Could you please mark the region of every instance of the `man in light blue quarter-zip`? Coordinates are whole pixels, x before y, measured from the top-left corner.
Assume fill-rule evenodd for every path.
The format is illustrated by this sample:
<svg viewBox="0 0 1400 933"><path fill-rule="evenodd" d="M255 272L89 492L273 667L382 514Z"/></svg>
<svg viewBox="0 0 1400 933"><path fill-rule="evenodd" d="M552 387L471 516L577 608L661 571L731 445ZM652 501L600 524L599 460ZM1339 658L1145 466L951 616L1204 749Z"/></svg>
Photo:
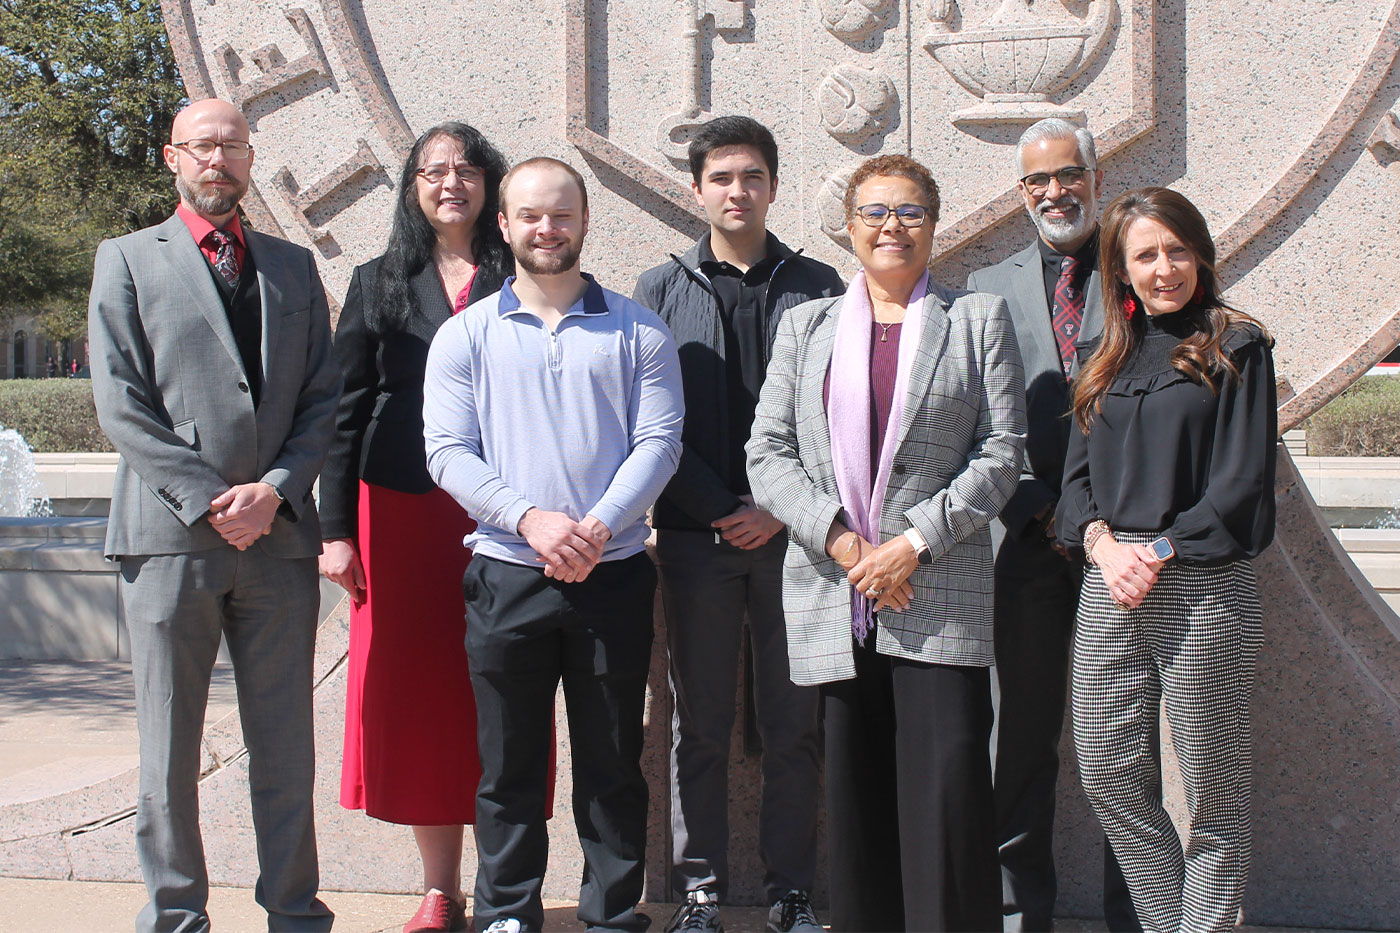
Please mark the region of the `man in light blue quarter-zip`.
<svg viewBox="0 0 1400 933"><path fill-rule="evenodd" d="M439 329L428 355L424 411L428 471L480 524L464 543L476 552L464 576L469 667L478 710L478 742L483 773L477 796L475 830L479 859L475 896L476 929L494 933L540 930L543 920L541 889L548 851L545 812L555 690L562 679L570 726L575 818L585 863L577 916L592 930L645 930L649 920L635 910L643 890L647 787L640 767L644 696L651 649L656 572L645 549L645 512L672 477L679 463L684 405L677 351L668 329L652 311L599 285L578 266L589 217L584 181L574 169L554 159L536 158L517 165L501 182L499 222L519 269L497 294L476 303Z"/></svg>

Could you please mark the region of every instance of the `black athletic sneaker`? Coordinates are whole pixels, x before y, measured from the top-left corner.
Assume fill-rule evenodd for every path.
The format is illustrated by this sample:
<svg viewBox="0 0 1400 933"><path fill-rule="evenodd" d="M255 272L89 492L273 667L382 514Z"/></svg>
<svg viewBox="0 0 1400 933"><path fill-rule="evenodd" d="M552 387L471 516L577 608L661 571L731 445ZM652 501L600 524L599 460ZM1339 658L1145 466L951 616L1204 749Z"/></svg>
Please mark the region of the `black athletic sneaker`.
<svg viewBox="0 0 1400 933"><path fill-rule="evenodd" d="M770 908L766 930L775 933L827 933L816 917L808 893L798 890L791 890Z"/></svg>
<svg viewBox="0 0 1400 933"><path fill-rule="evenodd" d="M718 895L703 889L699 889L688 893L686 902L679 907L666 927L666 933L677 931L709 931L709 933L723 933L724 929L720 919L720 908Z"/></svg>

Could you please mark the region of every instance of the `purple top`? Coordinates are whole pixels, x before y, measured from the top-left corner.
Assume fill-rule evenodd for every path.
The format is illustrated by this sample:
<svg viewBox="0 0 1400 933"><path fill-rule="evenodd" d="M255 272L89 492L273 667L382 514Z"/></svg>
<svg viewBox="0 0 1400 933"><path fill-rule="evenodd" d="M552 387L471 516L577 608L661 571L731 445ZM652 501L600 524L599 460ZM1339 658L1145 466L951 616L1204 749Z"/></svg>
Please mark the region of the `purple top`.
<svg viewBox="0 0 1400 933"><path fill-rule="evenodd" d="M888 325L872 322L872 334L870 368L871 404L870 461L872 465L879 463L880 451L891 414L898 367L898 359L902 322ZM831 376L828 368L823 389L824 410L829 406ZM872 485L876 471L871 469Z"/></svg>

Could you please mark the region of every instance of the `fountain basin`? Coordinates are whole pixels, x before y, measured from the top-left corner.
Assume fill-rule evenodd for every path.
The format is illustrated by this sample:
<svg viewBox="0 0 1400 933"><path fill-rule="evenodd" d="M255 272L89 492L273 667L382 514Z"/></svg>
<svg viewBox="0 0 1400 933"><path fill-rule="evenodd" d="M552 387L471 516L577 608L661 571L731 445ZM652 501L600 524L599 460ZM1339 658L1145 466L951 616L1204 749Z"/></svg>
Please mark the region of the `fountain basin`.
<svg viewBox="0 0 1400 933"><path fill-rule="evenodd" d="M107 522L105 516L91 517L52 517L0 518L0 657L32 659L113 660L129 658L125 625L117 592L118 565L103 559L103 548Z"/></svg>

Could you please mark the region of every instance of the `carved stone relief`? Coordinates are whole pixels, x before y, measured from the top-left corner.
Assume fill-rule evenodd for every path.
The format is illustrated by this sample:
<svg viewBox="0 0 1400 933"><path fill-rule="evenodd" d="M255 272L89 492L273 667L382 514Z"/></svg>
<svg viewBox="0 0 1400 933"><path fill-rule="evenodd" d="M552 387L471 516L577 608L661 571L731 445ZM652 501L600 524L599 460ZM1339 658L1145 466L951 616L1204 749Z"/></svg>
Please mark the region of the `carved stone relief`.
<svg viewBox="0 0 1400 933"><path fill-rule="evenodd" d="M1053 104L1050 95L1069 84L1097 55L1107 39L1115 0L1091 0L1083 18L1075 16L1058 0L1036 3L1032 0L1004 0L986 23L954 29L952 23L959 6L952 0L932 0L928 12L929 24L922 44L959 84L983 100L982 105L965 108L950 115L954 124L1019 123L1057 116L1084 122L1085 112Z"/></svg>
<svg viewBox="0 0 1400 933"><path fill-rule="evenodd" d="M1388 163L1400 160L1400 113L1389 111L1382 118L1368 141L1368 147L1378 158Z"/></svg>
<svg viewBox="0 0 1400 933"><path fill-rule="evenodd" d="M746 8L745 0L691 0L677 35L680 68L679 81L682 101L680 109L662 118L657 128L656 148L669 158L679 162L686 160L689 134L716 115L703 108L706 80L704 28L707 20L712 21L716 32L730 32L744 29Z"/></svg>
<svg viewBox="0 0 1400 933"><path fill-rule="evenodd" d="M898 93L892 80L880 71L850 63L835 65L820 82L816 94L822 126L833 137L849 145L857 144L889 131L897 117Z"/></svg>
<svg viewBox="0 0 1400 933"><path fill-rule="evenodd" d="M246 111L257 100L280 90L304 78L314 75L328 78L331 70L313 25L304 9L295 7L284 14L303 41L307 50L304 54L290 61L276 44L268 44L250 52L249 56L261 73L255 77L243 77L240 58L231 44L225 43L216 48L214 57L225 84L230 101Z"/></svg>
<svg viewBox="0 0 1400 933"><path fill-rule="evenodd" d="M844 210L844 195L856 166L847 166L828 175L819 188L814 201L814 207L820 221L822 231L835 242L847 248L851 246Z"/></svg>
<svg viewBox="0 0 1400 933"><path fill-rule="evenodd" d="M889 24L897 14L900 6L898 0L819 0L819 9L822 25L833 35L851 44L860 42Z"/></svg>

